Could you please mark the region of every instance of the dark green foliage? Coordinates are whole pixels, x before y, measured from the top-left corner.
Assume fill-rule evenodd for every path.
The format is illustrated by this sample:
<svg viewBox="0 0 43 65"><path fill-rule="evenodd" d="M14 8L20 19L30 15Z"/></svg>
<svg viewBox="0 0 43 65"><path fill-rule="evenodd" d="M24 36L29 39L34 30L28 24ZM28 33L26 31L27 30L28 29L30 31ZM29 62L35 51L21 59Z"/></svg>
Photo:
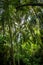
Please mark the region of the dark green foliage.
<svg viewBox="0 0 43 65"><path fill-rule="evenodd" d="M40 3L40 0L30 0L32 1L28 0L0 0L0 65L43 65L43 7L41 6L28 6L25 4L32 3Z"/></svg>

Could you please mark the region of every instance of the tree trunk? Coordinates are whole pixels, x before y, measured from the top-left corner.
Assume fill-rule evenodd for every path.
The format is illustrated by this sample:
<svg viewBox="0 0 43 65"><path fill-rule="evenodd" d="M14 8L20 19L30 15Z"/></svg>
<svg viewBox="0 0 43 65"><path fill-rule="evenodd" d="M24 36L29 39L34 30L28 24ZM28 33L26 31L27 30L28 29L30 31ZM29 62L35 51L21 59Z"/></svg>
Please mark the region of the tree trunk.
<svg viewBox="0 0 43 65"><path fill-rule="evenodd" d="M10 23L9 22L9 27L10 39L11 48L10 51L10 61L11 59L10 65L15 65L14 53L12 41L12 35Z"/></svg>

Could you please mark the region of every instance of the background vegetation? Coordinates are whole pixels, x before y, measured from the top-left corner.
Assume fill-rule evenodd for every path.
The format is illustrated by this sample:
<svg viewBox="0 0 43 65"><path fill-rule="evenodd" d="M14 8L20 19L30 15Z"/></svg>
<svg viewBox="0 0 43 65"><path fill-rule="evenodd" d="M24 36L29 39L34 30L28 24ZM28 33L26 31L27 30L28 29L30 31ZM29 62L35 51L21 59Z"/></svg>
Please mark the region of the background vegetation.
<svg viewBox="0 0 43 65"><path fill-rule="evenodd" d="M43 6L23 6L21 5L32 3L42 3L43 1L41 0L30 0L32 1L28 0L0 0L0 65L43 65Z"/></svg>

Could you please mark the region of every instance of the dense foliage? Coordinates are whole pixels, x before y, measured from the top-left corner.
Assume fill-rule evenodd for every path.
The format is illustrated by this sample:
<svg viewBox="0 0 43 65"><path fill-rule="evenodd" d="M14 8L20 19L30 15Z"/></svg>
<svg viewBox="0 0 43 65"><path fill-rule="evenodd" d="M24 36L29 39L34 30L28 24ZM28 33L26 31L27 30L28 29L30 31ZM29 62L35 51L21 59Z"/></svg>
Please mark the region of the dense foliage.
<svg viewBox="0 0 43 65"><path fill-rule="evenodd" d="M24 4L33 3L42 3L43 1L43 0L30 0L32 1L28 0L0 0L0 64L3 65L43 65L43 6L37 6L39 5L35 6L26 6L28 5L24 6L23 7Z"/></svg>

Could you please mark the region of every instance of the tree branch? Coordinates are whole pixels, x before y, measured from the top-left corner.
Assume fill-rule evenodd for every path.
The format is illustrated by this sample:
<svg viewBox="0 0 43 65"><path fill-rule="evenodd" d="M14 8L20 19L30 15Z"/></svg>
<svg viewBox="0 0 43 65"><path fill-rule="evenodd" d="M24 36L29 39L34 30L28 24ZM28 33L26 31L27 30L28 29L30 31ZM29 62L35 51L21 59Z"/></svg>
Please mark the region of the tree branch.
<svg viewBox="0 0 43 65"><path fill-rule="evenodd" d="M15 8L18 8L26 6L43 6L43 3L30 3L28 4L19 5Z"/></svg>

